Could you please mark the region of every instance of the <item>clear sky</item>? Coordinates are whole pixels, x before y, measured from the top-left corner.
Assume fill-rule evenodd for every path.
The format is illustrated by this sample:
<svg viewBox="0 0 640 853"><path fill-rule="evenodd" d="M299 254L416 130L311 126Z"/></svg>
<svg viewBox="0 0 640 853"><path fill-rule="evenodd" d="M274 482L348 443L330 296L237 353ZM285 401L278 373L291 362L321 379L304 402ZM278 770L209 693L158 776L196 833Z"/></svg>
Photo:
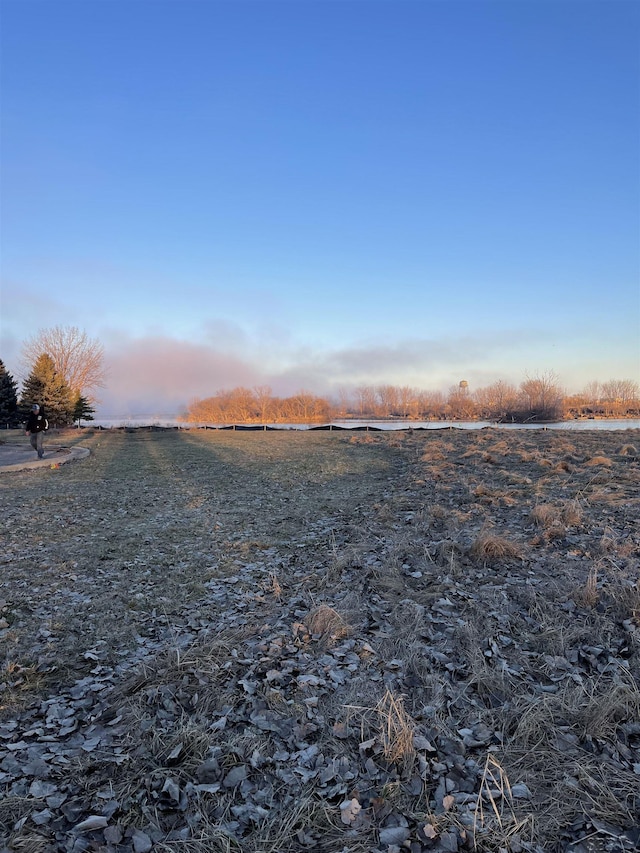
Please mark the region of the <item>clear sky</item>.
<svg viewBox="0 0 640 853"><path fill-rule="evenodd" d="M192 398L239 385L271 385L274 393L317 392L388 383L443 390L465 378L472 389L500 378L519 383L526 374L554 370L569 391L595 380L640 377L640 3L623 0L473 0L285 0L1 0L1 359L17 378L22 342L40 328L74 324L104 343L111 377L98 413L172 412Z"/></svg>

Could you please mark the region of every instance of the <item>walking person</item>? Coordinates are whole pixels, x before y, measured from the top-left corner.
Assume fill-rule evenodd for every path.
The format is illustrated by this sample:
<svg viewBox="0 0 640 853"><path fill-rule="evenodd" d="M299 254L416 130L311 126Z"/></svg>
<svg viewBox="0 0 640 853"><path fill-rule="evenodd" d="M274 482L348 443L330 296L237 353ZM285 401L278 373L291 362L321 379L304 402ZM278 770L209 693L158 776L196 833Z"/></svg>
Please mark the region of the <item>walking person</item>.
<svg viewBox="0 0 640 853"><path fill-rule="evenodd" d="M37 451L38 458L43 458L44 454L43 443L44 433L48 428L48 422L44 415L44 412L38 404L34 404L28 418L25 430L26 434L30 436L30 443L33 449Z"/></svg>

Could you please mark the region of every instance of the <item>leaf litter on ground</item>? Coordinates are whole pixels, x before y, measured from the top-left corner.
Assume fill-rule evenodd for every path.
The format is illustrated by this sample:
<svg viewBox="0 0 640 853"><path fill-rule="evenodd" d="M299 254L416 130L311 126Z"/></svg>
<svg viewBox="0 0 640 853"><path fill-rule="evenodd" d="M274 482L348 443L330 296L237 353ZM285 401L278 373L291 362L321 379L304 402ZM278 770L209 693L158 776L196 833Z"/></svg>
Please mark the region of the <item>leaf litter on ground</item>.
<svg viewBox="0 0 640 853"><path fill-rule="evenodd" d="M640 467L613 433L509 433L487 430L364 434L181 432L89 433L84 440L93 452L87 461L58 471L15 474L0 481L5 541L0 638L3 644L0 734L0 838L8 849L93 850L389 851L394 850L575 850L597 839L601 849L634 849L638 841L640 744L638 670L640 532L638 526ZM42 525L34 532L30 518L36 507Z"/></svg>

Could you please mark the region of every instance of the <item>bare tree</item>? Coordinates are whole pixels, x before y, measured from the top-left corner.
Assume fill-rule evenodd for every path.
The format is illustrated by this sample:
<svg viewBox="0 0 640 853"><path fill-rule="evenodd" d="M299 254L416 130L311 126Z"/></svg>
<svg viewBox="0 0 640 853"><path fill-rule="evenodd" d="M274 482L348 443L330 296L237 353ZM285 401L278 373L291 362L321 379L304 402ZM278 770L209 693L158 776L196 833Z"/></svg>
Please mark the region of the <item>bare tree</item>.
<svg viewBox="0 0 640 853"><path fill-rule="evenodd" d="M337 399L334 404L336 409L336 415L339 417L345 417L350 410L351 404L351 396L348 390L342 386L337 389Z"/></svg>
<svg viewBox="0 0 640 853"><path fill-rule="evenodd" d="M533 377L526 375L526 380L521 383L520 388L523 397L523 401L528 410L528 419L552 421L562 417L564 393L559 383L558 376L552 371L548 371L541 374L537 374Z"/></svg>
<svg viewBox="0 0 640 853"><path fill-rule="evenodd" d="M416 390L408 386L403 386L398 389L398 396L399 414L403 417L416 417L418 408L417 403L417 394Z"/></svg>
<svg viewBox="0 0 640 853"><path fill-rule="evenodd" d="M439 391L419 391L417 398L418 410L421 417L428 419L437 419L444 416L445 404L445 399L443 393Z"/></svg>
<svg viewBox="0 0 640 853"><path fill-rule="evenodd" d="M192 399L183 418L190 422L223 424L238 423L316 423L348 414L364 417L400 417L416 419L470 419L478 417L503 422L553 421L568 417L580 417L595 411L605 416L637 416L640 406L638 383L631 380L610 380L605 383L592 382L581 394L566 397L555 374L550 371L532 377L528 375L518 388L502 379L470 394L467 382L463 381L450 388L447 397L440 391L427 391L406 386L360 386L354 389L351 397L347 389L339 389L337 406L328 398L317 396L303 389L288 398L273 397L269 385L255 386L251 389L239 387L217 391L215 395L204 399Z"/></svg>
<svg viewBox="0 0 640 853"><path fill-rule="evenodd" d="M361 417L373 415L375 413L376 401L376 394L374 389L370 386L359 386L354 390L357 404L357 414Z"/></svg>
<svg viewBox="0 0 640 853"><path fill-rule="evenodd" d="M315 396L303 390L291 397L282 399L270 396L270 387L260 386L252 390L240 386L230 390L220 390L214 396L203 399L192 399L184 419L192 423L239 424L273 421L312 422L331 419L330 402L324 398Z"/></svg>
<svg viewBox="0 0 640 853"><path fill-rule="evenodd" d="M326 398L318 397L302 389L297 394L279 400L276 416L278 421L297 423L310 423L330 420L332 415L330 403Z"/></svg>
<svg viewBox="0 0 640 853"><path fill-rule="evenodd" d="M585 403L594 410L596 409L600 402L602 394L602 387L600 381L595 380L588 383L583 390L583 395L585 399Z"/></svg>
<svg viewBox="0 0 640 853"><path fill-rule="evenodd" d="M450 417L457 419L469 419L475 416L476 410L475 404L473 399L469 393L467 384L460 383L457 385L451 386L448 393L446 410Z"/></svg>
<svg viewBox="0 0 640 853"><path fill-rule="evenodd" d="M392 417L398 414L398 387L389 384L377 386L375 390L377 397L376 414L381 417Z"/></svg>
<svg viewBox="0 0 640 853"><path fill-rule="evenodd" d="M48 354L53 361L56 371L63 377L75 396L83 395L90 402L96 402L95 391L105 385L107 373L104 364L104 347L98 340L90 338L86 332L74 326L57 326L39 330L37 334L26 341L22 350L22 359L26 368L30 370L42 354Z"/></svg>
<svg viewBox="0 0 640 853"><path fill-rule="evenodd" d="M611 379L601 384L602 399L605 405L605 413L611 415L615 414L619 415L626 414L630 408L637 408L638 393L638 384L632 380L623 380Z"/></svg>
<svg viewBox="0 0 640 853"><path fill-rule="evenodd" d="M271 416L271 412L273 407L272 402L272 390L270 386L266 385L261 385L259 386L254 386L253 391L257 408L259 414L259 418L262 423L267 423Z"/></svg>
<svg viewBox="0 0 640 853"><path fill-rule="evenodd" d="M249 389L241 386L233 389L226 395L228 416L230 420L239 423L249 423L255 421L258 416L257 408L254 393Z"/></svg>
<svg viewBox="0 0 640 853"><path fill-rule="evenodd" d="M502 380L499 380L491 385L477 390L474 395L478 408L478 414L483 418L498 421L508 420L509 413L515 412L517 405L517 391L514 386Z"/></svg>
<svg viewBox="0 0 640 853"><path fill-rule="evenodd" d="M218 397L210 397L205 399L195 398L190 401L185 418L186 421L193 423L217 423L222 421L222 417Z"/></svg>

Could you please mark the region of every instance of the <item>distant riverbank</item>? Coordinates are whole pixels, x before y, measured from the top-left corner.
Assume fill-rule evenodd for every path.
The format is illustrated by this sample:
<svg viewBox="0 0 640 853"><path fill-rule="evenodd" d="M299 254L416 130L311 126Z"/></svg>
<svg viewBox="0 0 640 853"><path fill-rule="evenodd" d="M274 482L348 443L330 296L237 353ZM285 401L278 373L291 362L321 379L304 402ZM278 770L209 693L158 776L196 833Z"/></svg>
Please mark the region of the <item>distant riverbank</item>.
<svg viewBox="0 0 640 853"><path fill-rule="evenodd" d="M190 429L203 428L257 430L263 429L286 430L333 429L370 430L391 430L458 429L473 430L491 428L511 430L532 429L577 430L615 430L640 429L640 419L587 419L560 421L551 423L507 424L485 421L420 421L398 420L389 421L379 420L335 420L325 423L287 423L241 424L188 423L170 416L156 416L155 415L112 418L98 418L91 422L82 422L83 427L120 428L131 428L156 427Z"/></svg>

